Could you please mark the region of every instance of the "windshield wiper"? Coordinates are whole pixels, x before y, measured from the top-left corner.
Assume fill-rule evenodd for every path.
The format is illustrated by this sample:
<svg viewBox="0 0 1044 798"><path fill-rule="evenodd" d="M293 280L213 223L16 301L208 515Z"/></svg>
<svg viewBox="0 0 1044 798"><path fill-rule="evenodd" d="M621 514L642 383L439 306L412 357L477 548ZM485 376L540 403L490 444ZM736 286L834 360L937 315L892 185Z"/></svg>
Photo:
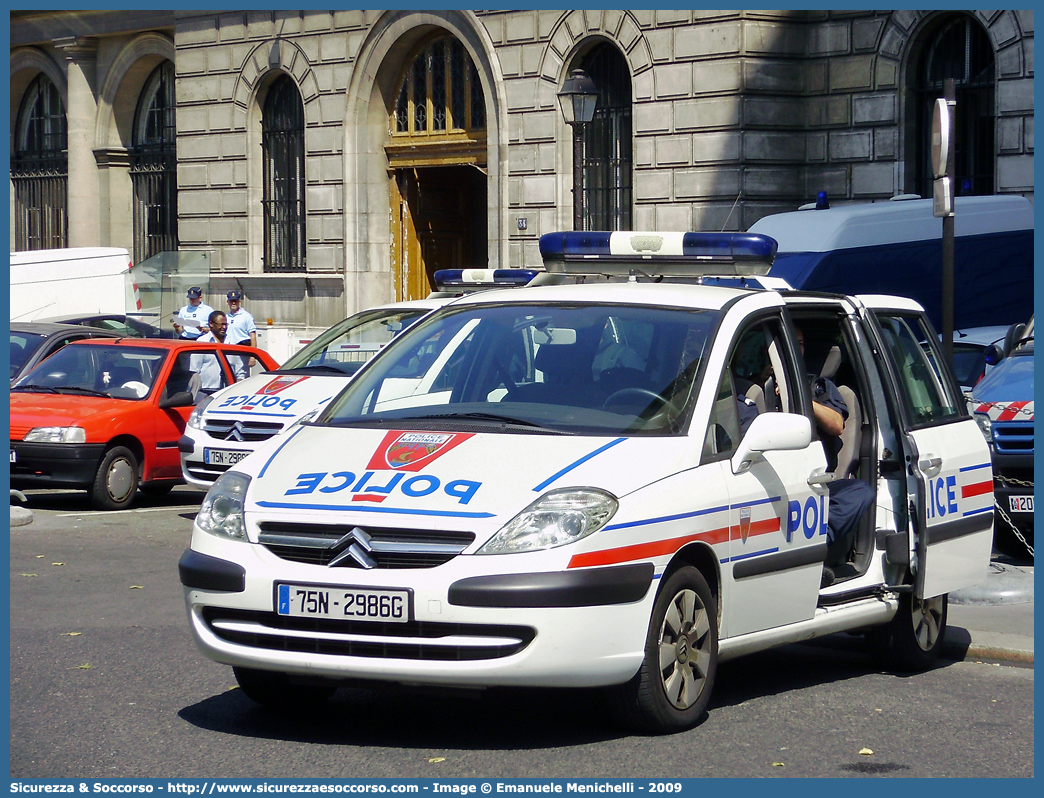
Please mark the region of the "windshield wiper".
<svg viewBox="0 0 1044 798"><path fill-rule="evenodd" d="M97 396L107 398L113 398L107 393L88 388L73 386L60 386L55 389L55 393L70 393Z"/></svg>
<svg viewBox="0 0 1044 798"><path fill-rule="evenodd" d="M27 384L25 385L19 385L11 388L11 392L18 391L26 391L41 392L55 394L60 393L52 387L33 384Z"/></svg>
<svg viewBox="0 0 1044 798"><path fill-rule="evenodd" d="M284 374L314 371L333 373L343 376L350 376L344 370L331 365L321 364L311 364L292 368L281 368L277 371Z"/></svg>
<svg viewBox="0 0 1044 798"><path fill-rule="evenodd" d="M422 416L413 416L410 420L423 419L461 419L496 422L518 426L547 429L543 425L532 421L497 414L482 412L453 412L449 413L439 413Z"/></svg>

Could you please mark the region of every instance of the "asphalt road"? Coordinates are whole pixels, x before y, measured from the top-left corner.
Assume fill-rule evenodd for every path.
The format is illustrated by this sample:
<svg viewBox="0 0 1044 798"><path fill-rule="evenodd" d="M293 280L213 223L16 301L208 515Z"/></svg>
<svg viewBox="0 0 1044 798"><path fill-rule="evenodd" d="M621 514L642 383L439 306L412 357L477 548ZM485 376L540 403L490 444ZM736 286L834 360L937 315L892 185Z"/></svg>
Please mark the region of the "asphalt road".
<svg viewBox="0 0 1044 798"><path fill-rule="evenodd" d="M10 765L12 777L312 778L317 777L453 778L638 777L1028 777L1034 775L1033 669L992 664L943 662L928 673L902 677L877 671L856 637L844 634L751 656L722 666L708 717L693 730L666 738L633 736L614 727L595 691L498 690L476 695L396 687L381 691L341 690L320 714L289 718L272 715L252 704L237 688L230 668L204 660L189 635L177 568L201 494L181 487L164 500L143 500L137 509L114 514L89 511L83 493L30 493L33 523L11 529L11 654Z"/></svg>

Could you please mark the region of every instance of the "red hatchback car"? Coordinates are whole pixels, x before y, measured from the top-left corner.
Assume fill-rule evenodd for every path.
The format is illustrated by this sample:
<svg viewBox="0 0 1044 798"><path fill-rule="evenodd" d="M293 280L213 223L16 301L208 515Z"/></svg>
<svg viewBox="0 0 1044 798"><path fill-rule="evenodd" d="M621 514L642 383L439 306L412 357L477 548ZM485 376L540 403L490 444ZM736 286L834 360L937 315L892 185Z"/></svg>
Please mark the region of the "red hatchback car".
<svg viewBox="0 0 1044 798"><path fill-rule="evenodd" d="M153 495L162 494L183 481L178 444L197 399L228 385L245 372L251 356L265 369L276 369L277 363L264 351L249 347L181 340L125 338L88 340L71 343L40 364L10 388L10 479L12 488L87 488L95 508L122 509L132 505L138 489Z"/></svg>

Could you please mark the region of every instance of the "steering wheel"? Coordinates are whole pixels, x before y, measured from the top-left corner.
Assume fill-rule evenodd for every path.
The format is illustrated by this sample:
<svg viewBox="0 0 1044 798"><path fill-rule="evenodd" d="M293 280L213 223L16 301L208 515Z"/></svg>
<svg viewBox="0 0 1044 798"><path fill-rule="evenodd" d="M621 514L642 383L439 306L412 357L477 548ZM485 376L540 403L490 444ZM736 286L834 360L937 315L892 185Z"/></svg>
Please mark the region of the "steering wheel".
<svg viewBox="0 0 1044 798"><path fill-rule="evenodd" d="M659 394L651 390L638 387L628 387L613 392L602 404L601 409L605 410L620 398L628 395L636 397L649 399L658 403L657 410L669 404L669 401Z"/></svg>

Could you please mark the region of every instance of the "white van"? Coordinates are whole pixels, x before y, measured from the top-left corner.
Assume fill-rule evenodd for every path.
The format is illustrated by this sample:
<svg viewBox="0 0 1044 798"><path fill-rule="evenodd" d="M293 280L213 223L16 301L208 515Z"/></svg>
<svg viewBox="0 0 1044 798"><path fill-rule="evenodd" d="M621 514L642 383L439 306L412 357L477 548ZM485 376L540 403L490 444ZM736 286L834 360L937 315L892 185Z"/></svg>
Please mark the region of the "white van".
<svg viewBox="0 0 1044 798"><path fill-rule="evenodd" d="M77 313L106 313L125 314L136 307L133 285L130 275L132 260L127 249L121 248L84 247L10 253L10 297L11 321L29 322L37 319Z"/></svg>
<svg viewBox="0 0 1044 798"><path fill-rule="evenodd" d="M549 272L592 275L583 283L474 294L443 306L395 336L316 417L265 443L214 481L196 516L190 546L178 564L193 636L207 657L232 666L245 695L263 704L292 708L327 698L341 683L402 683L453 686L607 687L607 698L627 722L649 731L670 731L694 726L707 708L719 660L839 631L866 631L871 650L894 668L925 668L938 655L946 625L948 592L982 581L990 558L994 501L988 448L939 352L937 338L915 301L889 296L850 297L700 285L707 267L746 275L768 268L776 242L743 234L583 232L544 235L540 246ZM816 430L809 372L834 381L848 413L847 436L833 458ZM874 498L830 554L835 485L867 488ZM745 426L739 407L761 411Z"/></svg>

